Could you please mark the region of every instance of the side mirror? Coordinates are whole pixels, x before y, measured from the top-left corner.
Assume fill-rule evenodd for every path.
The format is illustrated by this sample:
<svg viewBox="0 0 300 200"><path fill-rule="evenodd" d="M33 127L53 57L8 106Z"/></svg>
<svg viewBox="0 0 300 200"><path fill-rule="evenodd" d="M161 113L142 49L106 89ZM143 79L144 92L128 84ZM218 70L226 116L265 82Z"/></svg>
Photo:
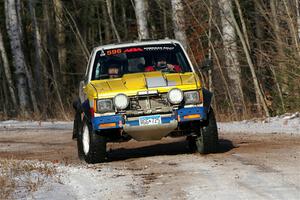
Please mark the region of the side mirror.
<svg viewBox="0 0 300 200"><path fill-rule="evenodd" d="M201 65L201 69L204 71L207 71L212 69L213 67L213 60L211 59L205 58L205 61L204 59Z"/></svg>

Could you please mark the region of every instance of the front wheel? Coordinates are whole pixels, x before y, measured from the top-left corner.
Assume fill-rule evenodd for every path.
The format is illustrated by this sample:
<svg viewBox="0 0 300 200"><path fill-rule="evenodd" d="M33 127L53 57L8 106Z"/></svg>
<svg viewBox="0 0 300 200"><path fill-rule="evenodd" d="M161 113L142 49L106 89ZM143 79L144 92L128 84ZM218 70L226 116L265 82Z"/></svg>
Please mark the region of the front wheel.
<svg viewBox="0 0 300 200"><path fill-rule="evenodd" d="M85 119L84 118L82 125L81 131L79 132L77 141L78 155L80 159L84 159L87 163L97 163L104 162L106 157L106 137L92 130L92 124Z"/></svg>
<svg viewBox="0 0 300 200"><path fill-rule="evenodd" d="M208 114L208 116L206 122L205 122L203 127L199 127L199 134L195 140L197 148L197 151L202 154L205 154L217 152L218 142L218 132L217 125L214 113L212 109L213 108L211 108Z"/></svg>

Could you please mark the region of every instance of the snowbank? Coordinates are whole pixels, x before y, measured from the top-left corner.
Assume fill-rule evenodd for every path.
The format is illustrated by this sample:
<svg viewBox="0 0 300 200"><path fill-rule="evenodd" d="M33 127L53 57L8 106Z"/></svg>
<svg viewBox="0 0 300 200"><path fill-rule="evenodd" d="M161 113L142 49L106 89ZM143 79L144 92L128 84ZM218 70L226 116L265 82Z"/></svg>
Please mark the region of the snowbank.
<svg viewBox="0 0 300 200"><path fill-rule="evenodd" d="M279 116L269 118L262 120L247 120L235 122L218 123L218 125L220 132L225 133L267 133L277 133L296 134L300 134L300 113L296 112L298 113L291 114L287 114Z"/></svg>
<svg viewBox="0 0 300 200"><path fill-rule="evenodd" d="M230 122L223 123L223 122L218 123L219 131L223 133L273 133L300 134L300 113L296 113L283 115L269 118L262 120L256 120L258 119ZM14 128L37 129L57 129L68 130L73 128L73 121L57 121L53 122L31 121L23 121L9 120L7 121L0 121L0 129Z"/></svg>
<svg viewBox="0 0 300 200"><path fill-rule="evenodd" d="M11 128L16 128L35 129L72 129L73 127L73 122L71 121L52 121L47 122L43 121L22 121L12 120L8 120L6 121L0 121L0 129Z"/></svg>

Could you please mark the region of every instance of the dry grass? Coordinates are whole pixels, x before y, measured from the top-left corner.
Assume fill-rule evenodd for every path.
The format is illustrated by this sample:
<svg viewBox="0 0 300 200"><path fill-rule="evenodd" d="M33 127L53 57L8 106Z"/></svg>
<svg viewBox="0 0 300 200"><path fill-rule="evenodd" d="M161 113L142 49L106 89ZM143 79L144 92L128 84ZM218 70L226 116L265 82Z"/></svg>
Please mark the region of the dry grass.
<svg viewBox="0 0 300 200"><path fill-rule="evenodd" d="M45 183L49 177L53 177L54 174L56 174L56 170L52 163L44 163L32 161L3 160L0 160L0 199L11 199L22 198L27 197L31 193L37 191L37 189Z"/></svg>

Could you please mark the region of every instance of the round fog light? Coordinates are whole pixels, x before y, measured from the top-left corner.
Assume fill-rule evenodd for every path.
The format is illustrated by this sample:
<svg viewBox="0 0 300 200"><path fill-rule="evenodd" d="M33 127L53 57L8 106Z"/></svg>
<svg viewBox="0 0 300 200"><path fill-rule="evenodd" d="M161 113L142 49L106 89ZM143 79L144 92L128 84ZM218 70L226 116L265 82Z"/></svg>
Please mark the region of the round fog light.
<svg viewBox="0 0 300 200"><path fill-rule="evenodd" d="M168 93L167 97L170 103L174 104L178 104L182 102L183 98L183 93L180 89L174 88L175 89L171 89Z"/></svg>
<svg viewBox="0 0 300 200"><path fill-rule="evenodd" d="M127 108L128 104L129 106L129 101L128 97L124 94L119 94L115 96L113 101L116 108L119 109L123 110L123 109Z"/></svg>

